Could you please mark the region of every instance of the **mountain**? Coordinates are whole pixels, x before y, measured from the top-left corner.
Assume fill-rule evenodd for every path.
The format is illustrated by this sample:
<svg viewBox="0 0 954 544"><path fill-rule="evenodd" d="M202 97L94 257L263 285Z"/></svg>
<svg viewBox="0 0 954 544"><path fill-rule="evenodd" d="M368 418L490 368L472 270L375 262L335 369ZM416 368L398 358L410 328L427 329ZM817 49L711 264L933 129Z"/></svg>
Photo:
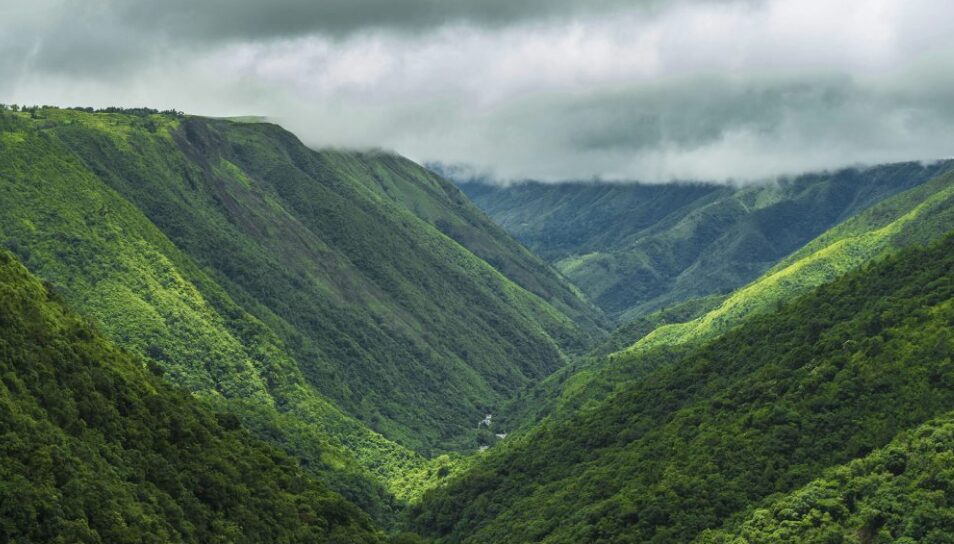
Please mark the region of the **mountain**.
<svg viewBox="0 0 954 544"><path fill-rule="evenodd" d="M472 203L455 184L398 155L383 153L343 153L324 150L318 155L336 163L354 179L410 211L490 264L502 274L525 289L545 300L591 332L608 324L603 315L572 285L536 255L518 242Z"/></svg>
<svg viewBox="0 0 954 544"><path fill-rule="evenodd" d="M94 112L41 107L34 112L0 113L0 243L15 253L32 272L57 286L66 300L94 320L115 343L163 371L164 378L238 418L257 436L280 446L380 521L394 518L410 474L427 472L426 453L475 448L475 424L498 402L563 365L568 353L581 351L602 335L600 314L550 268L489 223L455 188L405 159L381 153L315 152L278 126L139 111ZM426 207L408 209L407 195L427 191Z"/></svg>
<svg viewBox="0 0 954 544"><path fill-rule="evenodd" d="M734 327L748 316L766 311L792 297L805 292L844 273L909 245L927 243L954 228L954 171L948 170L922 184L879 203L830 229L776 264L755 281L730 294L717 307L690 321L660 327L641 339L629 349L636 352L657 346L681 344L702 338L710 338Z"/></svg>
<svg viewBox="0 0 954 544"><path fill-rule="evenodd" d="M371 544L385 541L363 512L298 467L289 456L257 440L240 428L236 416L214 411L184 391L170 387L135 358L104 337L96 326L67 307L55 288L32 277L9 252L0 250L0 451L0 540L7 542L135 543L150 542L189 543L228 542L346 542Z"/></svg>
<svg viewBox="0 0 954 544"><path fill-rule="evenodd" d="M887 197L913 187L952 167L952 162L929 164L906 163L801 176L764 185L738 187L700 183L651 185L589 182L548 184L530 182L499 186L484 181L464 180L459 185L474 202L522 242L547 259L606 312L623 323L687 299L725 293L754 280L774 264L826 230Z"/></svg>
<svg viewBox="0 0 954 544"><path fill-rule="evenodd" d="M860 486L866 469L874 475L885 454L873 452L921 435L914 429L954 410L954 328L954 236L927 247L910 249L842 276L768 314L752 316L740 326L673 359L650 351L640 363L655 369L565 417L547 420L526 434L507 439L460 476L428 494L414 512L414 526L443 542L687 542L750 523L771 523L799 516L803 510L778 510L773 503L784 499L853 460L866 458L852 474ZM907 507L924 530L948 535L954 526L943 504L949 501L945 475L931 483L918 478L935 470L912 459L910 479L897 481L895 489L917 490L916 494L853 512L879 493L886 498L891 488L878 489L876 478L845 500L849 505L838 523L864 520L856 535L898 526L897 516ZM905 465L903 451L888 466L898 474ZM837 509L836 502L821 500L822 508Z"/></svg>
<svg viewBox="0 0 954 544"><path fill-rule="evenodd" d="M767 186L520 184L505 188L462 184L465 190L395 153L309 149L287 131L258 119L213 119L149 110L32 109L0 112L0 370L0 471L0 540L106 542L420 542L417 532L438 542L619 542L930 541L951 533L948 456L954 405L954 236L954 163L902 164L795 178ZM527 243L578 282L580 289L491 221L502 213L507 229L527 228ZM469 202L465 191L499 206L488 215Z"/></svg>
<svg viewBox="0 0 954 544"><path fill-rule="evenodd" d="M595 350L593 356L561 369L502 408L501 423L512 428L533 422L556 412L572 412L628 382L644 375L652 367L645 362L647 354L662 352L672 359L689 349L738 327L752 317L773 311L780 305L846 273L910 245L928 243L954 228L954 171L946 171L926 182L882 201L830 229L775 265L754 281L729 294L690 300L674 307L651 314L619 328ZM616 354L602 355L612 350L619 350Z"/></svg>

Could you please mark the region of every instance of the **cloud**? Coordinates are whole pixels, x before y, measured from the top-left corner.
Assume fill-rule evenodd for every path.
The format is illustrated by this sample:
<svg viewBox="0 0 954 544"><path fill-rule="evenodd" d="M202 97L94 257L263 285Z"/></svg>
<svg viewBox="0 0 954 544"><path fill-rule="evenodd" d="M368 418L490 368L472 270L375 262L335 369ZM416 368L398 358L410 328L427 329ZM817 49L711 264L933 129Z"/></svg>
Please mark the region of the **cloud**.
<svg viewBox="0 0 954 544"><path fill-rule="evenodd" d="M212 39L253 39L298 36L315 33L339 37L370 30L388 30L406 32L416 32L450 24L467 24L490 28L514 25L524 21L557 20L636 9L652 9L663 3L657 0L402 0L274 0L267 2L256 0L167 0L160 2L149 0L124 0L112 3L111 8L118 11L126 22L140 28L159 28L205 41Z"/></svg>
<svg viewBox="0 0 954 544"><path fill-rule="evenodd" d="M28 9L0 1L0 101L104 105L152 105L211 115L256 114L271 116L314 146L387 147L418 160L468 164L506 179L632 179L664 182L674 179L753 180L851 164L949 157L954 111L954 6L943 0L739 0L622 2L410 0L236 2L168 0L164 2L35 0Z"/></svg>

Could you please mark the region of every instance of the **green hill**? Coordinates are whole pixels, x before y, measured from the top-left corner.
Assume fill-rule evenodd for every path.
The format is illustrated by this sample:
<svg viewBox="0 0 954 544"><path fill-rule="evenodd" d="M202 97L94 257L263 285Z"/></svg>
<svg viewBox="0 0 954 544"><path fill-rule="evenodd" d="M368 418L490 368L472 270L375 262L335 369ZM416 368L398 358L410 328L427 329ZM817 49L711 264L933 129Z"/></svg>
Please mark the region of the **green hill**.
<svg viewBox="0 0 954 544"><path fill-rule="evenodd" d="M144 368L143 364L107 340L90 321L69 311L55 289L36 280L6 251L0 251L0 462L0 540L7 542L41 542L98 543L327 542L375 543L384 541L363 512L298 468L291 458L251 437L231 414L214 412L186 392L174 389Z"/></svg>
<svg viewBox="0 0 954 544"><path fill-rule="evenodd" d="M563 364L566 352L582 350L601 334L598 314L564 280L486 221L455 190L410 162L388 155L311 151L280 127L146 112L95 113L45 108L31 113L0 113L0 243L15 252L34 273L58 286L67 300L93 319L122 347L162 369L166 378L240 418L256 435L280 445L377 518L387 520L398 506L390 494L407 492L407 475L426 469L421 453L476 448L474 426L494 405ZM431 211L408 209L408 194L435 189L425 202Z"/></svg>
<svg viewBox="0 0 954 544"><path fill-rule="evenodd" d="M666 184L660 185L593 183L519 183L503 187L473 181L460 184L465 193L505 228L551 262L599 306L623 323L688 299L729 292L753 280L783 258L828 229L885 198L915 186L952 167L950 161L929 165L907 163L800 176L768 185L733 187L705 184Z"/></svg>
<svg viewBox="0 0 954 544"><path fill-rule="evenodd" d="M282 445L332 485L380 519L391 517L390 482L424 462L418 455L386 439L344 413L312 386L282 341L264 323L243 309L203 270L169 240L136 207L108 187L52 132L20 117L1 116L0 200L5 204L0 219L0 240L37 274L58 286L67 300L96 320L103 331L122 347L162 369L164 378L201 396L220 409L237 415L259 436ZM68 119L49 123L49 128L71 127L78 119L105 124L100 130L126 135L145 129L136 123L177 123L176 119L50 111Z"/></svg>
<svg viewBox="0 0 954 544"><path fill-rule="evenodd" d="M594 356L561 369L539 384L524 392L503 408L501 422L511 428L528 424L556 411L571 412L605 395L621 384L638 378L653 367L647 361L676 358L687 349L725 333L753 316L773 311L781 304L810 291L842 274L914 243L928 243L954 228L954 172L947 171L926 182L874 205L826 232L768 270L761 277L729 294L690 300L672 308L650 314L621 327L594 351ZM603 354L624 345L628 340L634 344L608 357Z"/></svg>
<svg viewBox="0 0 954 544"><path fill-rule="evenodd" d="M703 338L710 338L737 325L747 316L769 310L781 302L805 292L847 271L913 243L927 243L954 227L954 171L948 171L917 187L881 202L824 233L775 265L757 280L729 295L718 307L691 321L663 326L642 338L630 349L633 354L658 346L680 344Z"/></svg>
<svg viewBox="0 0 954 544"><path fill-rule="evenodd" d="M353 179L380 193L413 213L465 247L523 288L542 298L590 331L604 325L603 314L584 298L574 286L553 271L551 267L508 234L472 203L455 184L398 155L383 153L339 153L324 150L319 154Z"/></svg>
<svg viewBox="0 0 954 544"><path fill-rule="evenodd" d="M833 468L886 446L898 434L954 410L954 328L954 236L925 249L912 249L841 277L767 315L749 317L743 325L677 358L643 362L657 369L624 385L602 400L562 418L546 421L525 435L507 439L462 476L428 494L413 516L415 526L444 542L688 542L710 529L732 527L778 495L792 493ZM945 524L944 511L924 507L929 522Z"/></svg>

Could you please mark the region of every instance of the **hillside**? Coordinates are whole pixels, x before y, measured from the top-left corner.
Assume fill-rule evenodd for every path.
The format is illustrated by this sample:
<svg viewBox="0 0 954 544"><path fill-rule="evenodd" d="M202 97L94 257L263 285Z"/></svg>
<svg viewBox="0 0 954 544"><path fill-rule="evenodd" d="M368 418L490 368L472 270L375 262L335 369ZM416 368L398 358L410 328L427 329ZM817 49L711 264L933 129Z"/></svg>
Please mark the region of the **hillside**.
<svg viewBox="0 0 954 544"><path fill-rule="evenodd" d="M71 312L54 289L31 276L8 252L0 250L0 434L4 437L0 449L0 540L7 542L135 543L150 542L186 543L333 542L376 543L384 541L363 512L298 468L292 459L241 430L234 415L214 412L184 391L173 389L144 368L143 364L105 338L90 321Z"/></svg>
<svg viewBox="0 0 954 544"><path fill-rule="evenodd" d="M912 244L929 242L954 228L954 172L947 171L926 182L874 205L826 232L771 268L756 280L727 295L690 300L680 305L645 316L619 328L594 351L594 356L561 370L522 394L501 411L506 415L501 420L511 427L528 424L556 411L569 412L605 395L621 384L640 377L653 366L647 361L678 357L680 353L737 327L751 317L773 311L781 304L806 293L844 273ZM618 348L618 353L608 356L603 354Z"/></svg>
<svg viewBox="0 0 954 544"><path fill-rule="evenodd" d="M688 542L709 530L731 527L782 494L792 493L830 470L886 446L900 433L954 410L954 334L954 236L925 249L912 249L841 277L769 315L751 317L741 326L673 361L659 360L657 370L622 387L604 399L565 418L549 421L489 452L473 469L427 496L415 512L414 525L445 542L535 541L540 542ZM950 527L943 510L919 508L927 524Z"/></svg>
<svg viewBox="0 0 954 544"><path fill-rule="evenodd" d="M573 285L552 270L541 258L518 242L471 202L455 184L398 155L379 152L369 153L323 151L318 154L338 172L380 193L435 227L491 265L509 279L548 302L590 331L605 325L602 313L583 297Z"/></svg>
<svg viewBox="0 0 954 544"><path fill-rule="evenodd" d="M314 387L276 334L238 304L211 278L131 204L102 183L50 130L37 130L36 121L26 122L18 117L0 116L0 200L5 204L0 219L0 243L12 250L33 272L56 285L67 300L95 320L105 333L122 347L162 370L164 378L208 400L221 410L235 414L259 436L277 444L303 462L335 488L381 520L391 517L395 508L389 492L390 482L423 463L423 459L345 414ZM111 128L133 133L145 121L123 115L75 115L91 121L113 121ZM176 119L162 118L152 121L173 124ZM51 127L71 126L64 121Z"/></svg>
<svg viewBox="0 0 954 544"><path fill-rule="evenodd" d="M770 310L776 305L832 279L843 273L911 244L927 243L954 228L954 171L947 171L921 185L881 202L827 231L778 263L755 281L734 292L715 308L690 321L660 327L644 337L629 349L632 355L658 346L670 346L715 336L736 326L748 316Z"/></svg>
<svg viewBox="0 0 954 544"><path fill-rule="evenodd" d="M759 277L774 264L826 230L883 199L917 185L951 167L949 162L926 165L907 163L800 176L768 185L733 187L708 184L668 184L658 185L595 183L519 183L502 187L475 180L461 183L462 190L501 225L539 254L545 257L605 311L623 323L687 299L729 292Z"/></svg>
<svg viewBox="0 0 954 544"><path fill-rule="evenodd" d="M421 453L476 448L473 429L485 412L520 388L562 366L566 352L581 350L601 335L599 314L548 267L493 228L449 190L426 201L442 205L433 216L408 210L406 201L386 196L381 186L414 187L423 180L441 185L422 169L389 155L314 152L277 126L149 113L95 113L47 108L32 113L0 113L0 243L17 254L31 271L58 286L66 300L91 317L123 348L163 369L164 377L240 418L255 434L281 446L378 519L390 519L400 506L391 495L405 488L395 483L425 466ZM500 270L516 270L514 282L476 255L496 256ZM438 230L444 221L462 243Z"/></svg>

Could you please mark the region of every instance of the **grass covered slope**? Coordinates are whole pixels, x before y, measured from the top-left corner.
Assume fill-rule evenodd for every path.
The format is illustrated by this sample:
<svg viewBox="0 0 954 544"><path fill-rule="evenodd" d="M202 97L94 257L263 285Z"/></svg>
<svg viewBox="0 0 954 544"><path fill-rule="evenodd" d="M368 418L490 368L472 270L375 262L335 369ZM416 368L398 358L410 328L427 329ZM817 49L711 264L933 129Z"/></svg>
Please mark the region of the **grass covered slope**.
<svg viewBox="0 0 954 544"><path fill-rule="evenodd" d="M899 433L954 410L954 237L925 249L912 249L844 276L783 307L775 314L751 317L742 326L631 383L605 399L564 419L545 422L530 433L508 440L448 486L431 492L416 512L414 525L445 542L535 541L540 542L688 542L706 530L733 526L774 495L791 493L833 468L886 446Z"/></svg>
<svg viewBox="0 0 954 544"><path fill-rule="evenodd" d="M274 388L274 379L265 370L277 366L303 379L302 387L322 394L369 426L421 452L457 447L485 412L520 388L562 366L565 350L579 351L600 333L597 315L563 280L459 200L460 195L419 167L389 155L311 151L278 126L196 118L42 109L34 114L4 115L5 190L14 211L0 219L0 240L28 255L28 266L68 287L66 296L108 325L133 320L132 337L119 339L169 369L171 377L194 388L222 388L217 379L224 376L237 388L222 394L257 401L249 388ZM237 343L211 347L228 335L209 333L210 343L194 340L203 323L221 323ZM234 370L213 369L218 359L245 368L258 367L253 379L231 380ZM313 394L304 391L274 404L280 412L296 412ZM200 319L170 320L173 305L206 309L182 315ZM209 372L184 371L204 348ZM228 353L249 345L249 335L266 344L238 357ZM154 270L155 266L181 277L184 289ZM153 330L178 329L157 342ZM117 247L136 256L119 257ZM160 287L169 297L148 292Z"/></svg>
<svg viewBox="0 0 954 544"><path fill-rule="evenodd" d="M581 319L583 327L558 308L571 308L579 316L587 309L548 268L538 270L554 304L525 289L437 228L439 218L429 222L407 207L407 198L387 197L379 183L415 185L392 171L382 174L395 159L386 156L315 152L303 146L294 136L274 125L186 118L153 131L138 129L130 119L48 110L32 125L68 148L96 178L134 205L238 304L277 334L310 384L373 428L423 452L450 446L496 403L562 365L564 349L579 350L599 331L592 320Z"/></svg>
<svg viewBox="0 0 954 544"><path fill-rule="evenodd" d="M532 249L545 256L599 306L623 322L691 298L727 292L755 279L780 260L829 228L885 198L915 186L951 167L949 162L930 165L903 163L860 170L852 169L824 174L808 175L770 185L737 188L704 184L662 185L587 183L546 184L530 183L499 187L473 182L460 186L484 210Z"/></svg>
<svg viewBox="0 0 954 544"><path fill-rule="evenodd" d="M105 338L89 321L69 311L59 295L33 277L6 251L0 251L0 508L0 541L9 542L134 543L287 542L340 542L371 543L383 541L363 512L298 468L292 459L241 431L234 415L213 412L186 392L173 389L145 369L140 362Z"/></svg>

